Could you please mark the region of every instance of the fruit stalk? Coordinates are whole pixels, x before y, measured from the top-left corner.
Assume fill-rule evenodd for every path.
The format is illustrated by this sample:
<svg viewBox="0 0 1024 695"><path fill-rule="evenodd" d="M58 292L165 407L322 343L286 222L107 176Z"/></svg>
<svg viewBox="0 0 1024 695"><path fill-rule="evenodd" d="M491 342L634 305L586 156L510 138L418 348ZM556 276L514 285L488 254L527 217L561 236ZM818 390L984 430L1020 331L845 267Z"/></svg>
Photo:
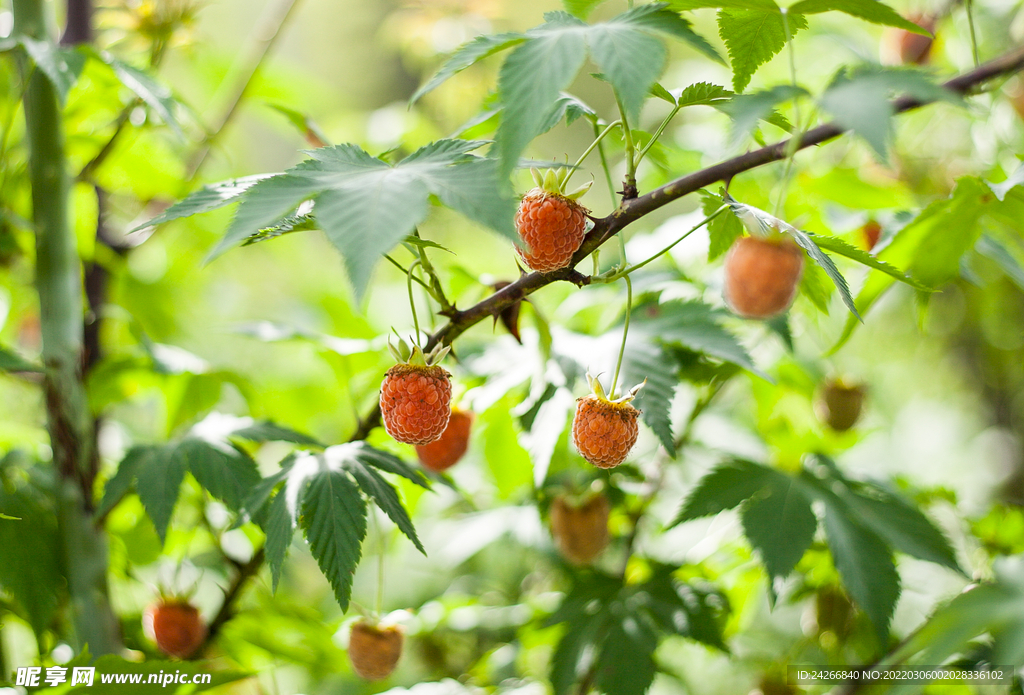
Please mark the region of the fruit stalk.
<svg viewBox="0 0 1024 695"><path fill-rule="evenodd" d="M630 322L630 318L632 303L632 287L629 275L625 274L622 279L625 281L627 292L627 299L625 312L623 334L617 361L611 386L609 393L609 398L614 399L616 396L616 390L622 362L625 350Z"/></svg>

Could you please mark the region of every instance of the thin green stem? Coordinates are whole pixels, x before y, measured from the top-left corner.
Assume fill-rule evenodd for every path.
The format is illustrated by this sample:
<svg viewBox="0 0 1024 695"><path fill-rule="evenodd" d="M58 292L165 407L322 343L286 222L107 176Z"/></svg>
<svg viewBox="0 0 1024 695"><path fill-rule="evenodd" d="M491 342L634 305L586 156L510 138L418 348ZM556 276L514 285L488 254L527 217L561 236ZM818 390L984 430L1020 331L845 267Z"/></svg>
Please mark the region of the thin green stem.
<svg viewBox="0 0 1024 695"><path fill-rule="evenodd" d="M414 343L419 346L420 334L420 329L415 304L412 284L414 275L414 271L416 267L422 265L420 260L416 259L407 271L407 284L410 307L414 324L415 334Z"/></svg>
<svg viewBox="0 0 1024 695"><path fill-rule="evenodd" d="M403 274L408 274L408 270L396 260L388 254L384 254L383 257L397 268L402 271ZM423 281L417 277L412 278L430 292L430 287Z"/></svg>
<svg viewBox="0 0 1024 695"><path fill-rule="evenodd" d="M980 59L974 19L973 14L973 0L965 0L965 6L969 27L974 64L975 68L980 67Z"/></svg>
<svg viewBox="0 0 1024 695"><path fill-rule="evenodd" d="M612 201L612 208L615 209L618 205L618 201L615 195L614 186L610 169L604 149L604 145L602 141L598 140L598 150L600 157L602 168L605 174L609 193ZM597 123L594 123L594 131L596 137L599 128Z"/></svg>
<svg viewBox="0 0 1024 695"><path fill-rule="evenodd" d="M614 399L627 340L628 333L630 322L630 318L632 303L632 287L629 275L623 275L627 290L627 299L622 340L615 370L609 394L609 398Z"/></svg>
<svg viewBox="0 0 1024 695"><path fill-rule="evenodd" d="M636 170L635 151L635 146L625 109L617 93L616 96L616 101L620 114L625 150L626 168L627 166L626 176L627 184L635 186L635 174Z"/></svg>
<svg viewBox="0 0 1024 695"><path fill-rule="evenodd" d="M439 277L434 268L429 260L426 248L417 245L417 254L423 269L427 274L430 280L430 287L421 282L424 286L428 293L441 307L442 312L447 312L451 310L452 305L445 295ZM415 230L413 235L419 238L418 230Z"/></svg>
<svg viewBox="0 0 1024 695"><path fill-rule="evenodd" d="M708 224L726 209L728 205L723 205L718 209L660 251L643 261L627 267L615 271L606 276L595 276L591 278L591 284L606 283L610 283L627 276L631 273L649 264L669 251L685 239L691 234Z"/></svg>
<svg viewBox="0 0 1024 695"><path fill-rule="evenodd" d="M623 233L621 232L617 234L620 259L620 268L626 268L628 261L627 262L626 248Z"/></svg>
<svg viewBox="0 0 1024 695"><path fill-rule="evenodd" d="M796 68L795 49L789 27L787 8L781 8L784 30L787 41L787 52L789 63L791 83L794 90L793 103L794 114L793 119L793 136L787 149L785 166L781 185L775 205L775 216L781 218L796 154L799 147L802 132L800 106L797 100L796 91L798 89Z"/></svg>
<svg viewBox="0 0 1024 695"><path fill-rule="evenodd" d="M614 121L605 128L600 134L596 135L595 139L587 149L583 153L569 171L563 183L563 187L567 184L572 175L582 164L585 159L592 153L595 148L599 146L604 137L615 127L621 125L621 121ZM597 128L595 123L595 133Z"/></svg>
<svg viewBox="0 0 1024 695"><path fill-rule="evenodd" d="M663 121L653 135L650 141L640 152L637 156L636 161L637 166L658 140L669 123L681 109L682 107L677 105Z"/></svg>

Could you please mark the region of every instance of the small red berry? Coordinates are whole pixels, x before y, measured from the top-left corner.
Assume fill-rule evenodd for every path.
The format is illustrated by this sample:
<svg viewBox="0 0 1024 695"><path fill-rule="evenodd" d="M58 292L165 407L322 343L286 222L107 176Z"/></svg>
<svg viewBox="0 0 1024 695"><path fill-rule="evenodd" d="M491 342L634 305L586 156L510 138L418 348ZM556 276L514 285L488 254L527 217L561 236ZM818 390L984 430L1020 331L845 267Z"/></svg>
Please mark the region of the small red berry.
<svg viewBox="0 0 1024 695"><path fill-rule="evenodd" d="M440 438L430 443L416 447L417 456L424 467L436 472L443 472L459 461L467 451L473 415L471 412L453 408L447 426Z"/></svg>
<svg viewBox="0 0 1024 695"><path fill-rule="evenodd" d="M765 319L783 313L791 304L795 296L803 267L803 251L791 240L785 237L770 239L749 236L737 239L726 256L724 293L726 302L737 315L747 318Z"/></svg>
<svg viewBox="0 0 1024 695"><path fill-rule="evenodd" d="M403 363L395 365L386 372L380 394L380 407L385 428L389 435L400 442L416 445L422 445L435 441L441 437L449 421L452 392L449 373L443 367Z"/></svg>
<svg viewBox="0 0 1024 695"><path fill-rule="evenodd" d="M564 495L560 495L553 500L550 512L551 532L561 555L572 564L579 565L589 564L606 548L610 540L608 525L610 506L608 499L603 493L598 493L580 503L575 504Z"/></svg>
<svg viewBox="0 0 1024 695"><path fill-rule="evenodd" d="M373 681L381 680L388 677L395 669L403 651L404 634L399 626L382 627L373 625L366 621L360 620L352 625L349 641L348 656L354 671L363 679Z"/></svg>
<svg viewBox="0 0 1024 695"><path fill-rule="evenodd" d="M143 616L143 626L146 633L156 644L161 651L171 656L184 659L192 655L202 645L206 635L206 628L197 609L185 600L177 599L163 599L148 607Z"/></svg>

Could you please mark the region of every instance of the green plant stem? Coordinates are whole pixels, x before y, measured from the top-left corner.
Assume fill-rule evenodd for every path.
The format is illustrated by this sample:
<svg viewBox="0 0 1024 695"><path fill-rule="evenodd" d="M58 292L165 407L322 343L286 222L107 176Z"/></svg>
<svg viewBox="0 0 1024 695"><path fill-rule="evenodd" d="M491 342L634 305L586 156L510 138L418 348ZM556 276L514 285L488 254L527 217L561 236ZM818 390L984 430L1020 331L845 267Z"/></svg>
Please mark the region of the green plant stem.
<svg viewBox="0 0 1024 695"><path fill-rule="evenodd" d="M415 330L414 344L419 345L420 337L420 329L415 305L413 289L412 285L415 267L421 265L421 261L417 258L407 270L407 284L409 301Z"/></svg>
<svg viewBox="0 0 1024 695"><path fill-rule="evenodd" d="M612 203L612 210L618 206L618 201L615 195L614 186L604 147L604 142L598 139L598 150L603 171L604 171L608 188ZM598 135L599 127L595 121L594 126L595 137Z"/></svg>
<svg viewBox="0 0 1024 695"><path fill-rule="evenodd" d="M782 182L775 205L775 217L781 217L793 168L798 143L802 134L800 107L794 92L794 105L793 130L794 136L788 149ZM786 39L791 82L794 90L798 90L796 69L795 50L790 32L788 18L788 12L787 8L780 8Z"/></svg>
<svg viewBox="0 0 1024 695"><path fill-rule="evenodd" d="M661 123L649 142L640 152L635 159L637 167L644 157L658 140L670 122L681 109L682 107L677 105Z"/></svg>
<svg viewBox="0 0 1024 695"><path fill-rule="evenodd" d="M965 6L969 27L971 42L973 58L975 68L980 67L980 59L973 12L973 0L965 0Z"/></svg>
<svg viewBox="0 0 1024 695"><path fill-rule="evenodd" d="M404 274L408 274L407 269L396 260L388 254L384 254L383 257L397 268ZM417 277L412 278L429 292L431 289L424 281Z"/></svg>
<svg viewBox="0 0 1024 695"><path fill-rule="evenodd" d="M636 182L635 173L636 173L635 144L633 140L631 131L624 107L617 93L616 95L616 101L620 114L625 150L626 174L626 180L627 186L635 186Z"/></svg>
<svg viewBox="0 0 1024 695"><path fill-rule="evenodd" d="M564 189L572 175L582 164L588 156L592 153L595 148L599 147L604 137L615 127L621 125L621 121L614 121L596 136L595 139L587 149L583 153L569 171L562 185ZM595 133L597 128L595 123Z"/></svg>
<svg viewBox="0 0 1024 695"><path fill-rule="evenodd" d="M669 251L684 240L690 235L706 225L723 212L729 206L723 205L710 215L706 217L699 223L686 232L670 244L655 254L641 262L635 264L612 272L606 276L595 276L590 279L591 283L608 283L616 281L622 277L624 277L654 261ZM623 259L625 259L624 250L623 251Z"/></svg>
<svg viewBox="0 0 1024 695"><path fill-rule="evenodd" d="M56 506L63 553L62 566L66 577L74 646L78 651L87 644L94 655L112 653L121 649L117 626L108 599L106 541L91 519L93 484L99 462L93 446L93 423L81 378L83 290L76 241L68 216L70 186L65 155L62 115L55 89L41 70L33 69L24 57L21 62L26 82L24 102L36 254L35 285L39 298L44 374L43 384L53 459L58 475ZM50 40L46 24L46 9L43 0L14 0L14 32L40 40Z"/></svg>
<svg viewBox="0 0 1024 695"><path fill-rule="evenodd" d="M608 397L614 400L621 367L625 351L630 323L630 317L632 305L632 286L630 276L627 274L622 276L627 288L627 298L622 339L612 382Z"/></svg>
<svg viewBox="0 0 1024 695"><path fill-rule="evenodd" d="M429 260L427 252L425 248L421 246L417 246L416 250L422 267L430 279L429 288L425 282L420 282L424 287L430 296L440 305L442 314L446 314L451 311L452 305L445 295L439 276ZM417 229L414 233L417 238L419 238L419 234Z"/></svg>

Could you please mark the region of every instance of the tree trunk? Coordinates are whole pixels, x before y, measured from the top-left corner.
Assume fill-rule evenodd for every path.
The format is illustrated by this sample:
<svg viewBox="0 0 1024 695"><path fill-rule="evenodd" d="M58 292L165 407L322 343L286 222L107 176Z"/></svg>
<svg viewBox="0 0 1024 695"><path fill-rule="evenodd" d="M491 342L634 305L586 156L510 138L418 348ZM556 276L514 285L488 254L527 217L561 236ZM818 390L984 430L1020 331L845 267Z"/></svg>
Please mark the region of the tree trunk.
<svg viewBox="0 0 1024 695"><path fill-rule="evenodd" d="M120 650L117 623L110 608L107 585L107 553L105 536L95 527L92 511L92 490L98 461L93 442L93 425L81 377L83 294L75 238L68 220L69 183L66 168L61 110L55 88L40 70L29 69L24 99L34 226L36 234L36 288L39 296L45 400L54 464L57 472L58 522L63 548L62 568L66 578L69 596L69 620L75 634L68 636L77 651L88 645L93 656ZM14 33L49 41L43 0L14 0Z"/></svg>

